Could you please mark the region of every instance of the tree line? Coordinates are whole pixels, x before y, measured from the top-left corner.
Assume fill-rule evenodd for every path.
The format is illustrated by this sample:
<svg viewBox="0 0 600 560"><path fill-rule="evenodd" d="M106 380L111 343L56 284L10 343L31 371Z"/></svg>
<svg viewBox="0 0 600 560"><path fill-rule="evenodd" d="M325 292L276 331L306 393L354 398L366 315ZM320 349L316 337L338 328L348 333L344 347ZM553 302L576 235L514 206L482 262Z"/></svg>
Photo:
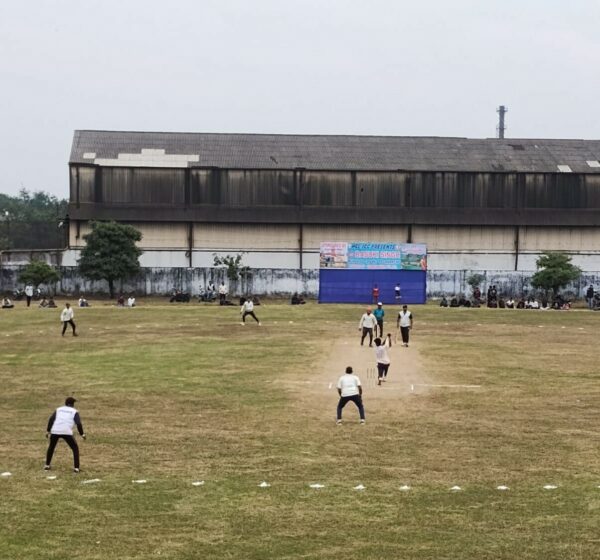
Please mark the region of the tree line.
<svg viewBox="0 0 600 560"><path fill-rule="evenodd" d="M42 191L34 192L22 189L17 196L13 196L0 193L0 250L19 249L57 249L62 248L66 245L65 228L60 225L65 221L67 214L68 201Z"/></svg>

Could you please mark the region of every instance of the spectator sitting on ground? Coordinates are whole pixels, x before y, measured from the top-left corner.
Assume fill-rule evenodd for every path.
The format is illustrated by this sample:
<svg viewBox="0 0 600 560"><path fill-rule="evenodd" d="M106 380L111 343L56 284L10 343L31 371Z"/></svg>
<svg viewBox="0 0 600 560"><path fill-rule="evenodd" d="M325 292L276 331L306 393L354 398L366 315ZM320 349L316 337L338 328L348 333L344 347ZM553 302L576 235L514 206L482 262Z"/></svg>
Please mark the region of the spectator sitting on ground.
<svg viewBox="0 0 600 560"><path fill-rule="evenodd" d="M504 299L501 296L498 300L498 308L504 309L506 306Z"/></svg>
<svg viewBox="0 0 600 560"><path fill-rule="evenodd" d="M291 301L291 305L301 305L306 303L304 299L296 293L295 292L292 296Z"/></svg>
<svg viewBox="0 0 600 560"><path fill-rule="evenodd" d="M516 308L519 309L525 309L526 305L523 296L521 296L521 297L516 305Z"/></svg>
<svg viewBox="0 0 600 560"><path fill-rule="evenodd" d="M131 308L135 307L136 305L136 298L132 296L130 296L127 301L127 306Z"/></svg>
<svg viewBox="0 0 600 560"><path fill-rule="evenodd" d="M11 300L7 297L4 297L2 300L2 309L9 309L14 307L14 305Z"/></svg>
<svg viewBox="0 0 600 560"><path fill-rule="evenodd" d="M481 304L481 300L479 299L473 299L470 306L474 308L480 308Z"/></svg>
<svg viewBox="0 0 600 560"><path fill-rule="evenodd" d="M447 308L449 306L448 301L445 295L443 295L441 300L440 303L440 307L445 307Z"/></svg>
<svg viewBox="0 0 600 560"><path fill-rule="evenodd" d="M125 299L123 294L122 293L118 296L117 301L117 306L120 307L124 307L125 305Z"/></svg>
<svg viewBox="0 0 600 560"><path fill-rule="evenodd" d="M456 296L453 296L450 302L450 307L459 307L458 298L457 300Z"/></svg>
<svg viewBox="0 0 600 560"><path fill-rule="evenodd" d="M252 297L252 301L255 307L256 306L260 306L261 304L259 297L257 295L253 295Z"/></svg>
<svg viewBox="0 0 600 560"><path fill-rule="evenodd" d="M568 310L572 307L569 301L564 299L559 293L555 298L553 302L552 308L554 309L561 310Z"/></svg>
<svg viewBox="0 0 600 560"><path fill-rule="evenodd" d="M539 302L535 298L531 301L529 309L533 309L538 310L540 306L539 307Z"/></svg>
<svg viewBox="0 0 600 560"><path fill-rule="evenodd" d="M549 304L548 299L544 296L541 301L540 309L543 310L550 310L551 308Z"/></svg>
<svg viewBox="0 0 600 560"><path fill-rule="evenodd" d="M530 297L528 297L525 303L525 309L531 309L531 305L533 301L533 299L530 295Z"/></svg>
<svg viewBox="0 0 600 560"><path fill-rule="evenodd" d="M459 307L464 306L462 307L466 306L466 301L467 303L466 297L465 299L464 295L460 294L458 302L458 305Z"/></svg>
<svg viewBox="0 0 600 560"><path fill-rule="evenodd" d="M54 297L50 297L47 307L50 308L57 308L57 306L53 298Z"/></svg>
<svg viewBox="0 0 600 560"><path fill-rule="evenodd" d="M510 309L514 309L515 307L515 303L513 298L511 297L510 297L505 301L506 308Z"/></svg>
<svg viewBox="0 0 600 560"><path fill-rule="evenodd" d="M80 308L83 307L89 307L89 304L87 300L81 295L78 301L78 305Z"/></svg>
<svg viewBox="0 0 600 560"><path fill-rule="evenodd" d="M48 307L48 302L45 296L43 296L41 301L40 302L38 307L40 308L44 308Z"/></svg>

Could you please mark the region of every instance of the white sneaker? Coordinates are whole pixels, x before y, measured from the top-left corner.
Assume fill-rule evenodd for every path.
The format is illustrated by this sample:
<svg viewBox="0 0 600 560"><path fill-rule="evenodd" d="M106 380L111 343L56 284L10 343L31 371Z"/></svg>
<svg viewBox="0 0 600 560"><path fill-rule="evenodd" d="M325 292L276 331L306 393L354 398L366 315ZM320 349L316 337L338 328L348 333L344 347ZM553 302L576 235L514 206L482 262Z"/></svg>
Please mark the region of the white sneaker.
<svg viewBox="0 0 600 560"><path fill-rule="evenodd" d="M258 326L261 326L261 322L258 322Z"/></svg>
<svg viewBox="0 0 600 560"><path fill-rule="evenodd" d="M245 323L244 322L240 322L240 325L245 326Z"/></svg>
<svg viewBox="0 0 600 560"><path fill-rule="evenodd" d="M367 422L363 419L361 421L360 419L360 424L363 425Z"/></svg>
<svg viewBox="0 0 600 560"><path fill-rule="evenodd" d="M342 424L342 420L340 419L338 420L336 420L336 425L340 425Z"/></svg>
<svg viewBox="0 0 600 560"><path fill-rule="evenodd" d="M77 474L80 472L80 469L78 468L74 468L73 471L76 475Z"/></svg>
<svg viewBox="0 0 600 560"><path fill-rule="evenodd" d="M51 466L49 465L45 465L44 468L45 471L47 471L51 470Z"/></svg>

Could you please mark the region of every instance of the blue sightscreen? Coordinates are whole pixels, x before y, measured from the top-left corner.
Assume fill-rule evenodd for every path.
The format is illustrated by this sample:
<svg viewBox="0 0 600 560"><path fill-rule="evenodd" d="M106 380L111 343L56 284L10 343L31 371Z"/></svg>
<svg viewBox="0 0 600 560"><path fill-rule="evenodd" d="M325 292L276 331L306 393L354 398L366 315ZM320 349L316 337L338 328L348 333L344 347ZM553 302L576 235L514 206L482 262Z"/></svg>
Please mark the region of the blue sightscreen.
<svg viewBox="0 0 600 560"><path fill-rule="evenodd" d="M374 270L332 269L322 268L319 274L319 303L372 303L372 289L375 284L379 286L380 294L379 300L386 304L398 303L395 299L394 288L397 282L401 287L401 303L412 304L424 304L426 300L426 271Z"/></svg>

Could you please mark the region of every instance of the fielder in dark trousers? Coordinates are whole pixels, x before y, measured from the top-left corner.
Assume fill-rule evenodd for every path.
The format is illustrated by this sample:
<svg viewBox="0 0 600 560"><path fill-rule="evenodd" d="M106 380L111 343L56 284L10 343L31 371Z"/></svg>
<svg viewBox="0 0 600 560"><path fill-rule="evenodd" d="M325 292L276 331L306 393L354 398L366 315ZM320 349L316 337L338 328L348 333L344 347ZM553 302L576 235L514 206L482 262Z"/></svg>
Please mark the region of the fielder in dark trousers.
<svg viewBox="0 0 600 560"><path fill-rule="evenodd" d="M51 416L48 421L46 437L50 439L44 470L50 470L53 454L59 439L63 439L71 449L73 453L74 465L74 472L79 474L80 470L79 448L73 434L73 425L77 426L77 430L83 439L87 439L86 438L78 411L74 407L76 400L72 397L68 397L65 401L65 405L58 408Z"/></svg>
<svg viewBox="0 0 600 560"><path fill-rule="evenodd" d="M403 346L408 347L409 343L409 333L413 326L413 317L412 312L408 310L407 305L403 305L402 311L399 312L397 320L397 326L400 329L402 338Z"/></svg>
<svg viewBox="0 0 600 560"><path fill-rule="evenodd" d="M245 325L246 316L250 316L258 323L259 327L261 324L254 312L254 304L252 298L252 296L248 296L248 298L244 302L241 308L240 312L242 315L242 320L241 325Z"/></svg>
<svg viewBox="0 0 600 560"><path fill-rule="evenodd" d="M72 332L73 336L78 336L76 332L76 326L73 320L74 316L74 312L69 303L65 303L65 307L61 313L61 321L63 324L62 332L62 336L64 336L68 325L71 324Z"/></svg>
<svg viewBox="0 0 600 560"><path fill-rule="evenodd" d="M338 393L340 397L337 408L336 424L340 425L342 422L342 410L349 401L351 401L358 407L360 418L360 423L365 425L365 414L362 399L362 388L360 380L357 375L353 375L353 371L352 367L348 366L344 375L339 378L337 385Z"/></svg>

